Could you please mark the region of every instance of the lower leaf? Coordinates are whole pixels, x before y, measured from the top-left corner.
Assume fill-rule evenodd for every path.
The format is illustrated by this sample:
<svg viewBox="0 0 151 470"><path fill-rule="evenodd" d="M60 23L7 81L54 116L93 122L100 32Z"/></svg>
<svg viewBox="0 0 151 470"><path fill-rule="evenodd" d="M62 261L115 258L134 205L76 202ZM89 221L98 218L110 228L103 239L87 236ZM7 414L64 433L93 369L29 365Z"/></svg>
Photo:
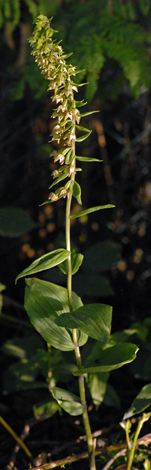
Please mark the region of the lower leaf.
<svg viewBox="0 0 151 470"><path fill-rule="evenodd" d="M55 398L62 409L68 413L73 416L77 416L83 413L84 409L83 405L80 402L79 398L75 395L67 391L57 387L53 387L52 391L51 391L53 398Z"/></svg>

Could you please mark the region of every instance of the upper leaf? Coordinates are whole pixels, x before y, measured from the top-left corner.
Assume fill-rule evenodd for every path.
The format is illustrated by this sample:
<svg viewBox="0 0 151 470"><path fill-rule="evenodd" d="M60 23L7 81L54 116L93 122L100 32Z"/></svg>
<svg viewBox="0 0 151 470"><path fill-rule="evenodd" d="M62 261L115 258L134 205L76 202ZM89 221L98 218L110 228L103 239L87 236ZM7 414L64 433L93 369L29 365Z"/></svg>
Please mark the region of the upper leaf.
<svg viewBox="0 0 151 470"><path fill-rule="evenodd" d="M96 158L91 157L93 158L90 157L76 156L76 158L78 161L91 162L101 162L104 161Z"/></svg>
<svg viewBox="0 0 151 470"><path fill-rule="evenodd" d="M79 184L75 181L73 182L71 182L71 186L74 198L77 200L78 204L82 204L81 197L81 188Z"/></svg>
<svg viewBox="0 0 151 470"><path fill-rule="evenodd" d="M35 273L43 271L54 267L60 264L68 258L69 254L70 253L66 250L61 248L62 249L58 249L46 254L35 260L29 267L25 269L16 277L16 281L21 278L26 276L27 275L35 274Z"/></svg>
<svg viewBox="0 0 151 470"><path fill-rule="evenodd" d="M98 206L92 207L88 209L83 210L69 217L72 219L77 218L90 213L103 209L112 208L116 207L115 206L111 204L106 204L108 205Z"/></svg>

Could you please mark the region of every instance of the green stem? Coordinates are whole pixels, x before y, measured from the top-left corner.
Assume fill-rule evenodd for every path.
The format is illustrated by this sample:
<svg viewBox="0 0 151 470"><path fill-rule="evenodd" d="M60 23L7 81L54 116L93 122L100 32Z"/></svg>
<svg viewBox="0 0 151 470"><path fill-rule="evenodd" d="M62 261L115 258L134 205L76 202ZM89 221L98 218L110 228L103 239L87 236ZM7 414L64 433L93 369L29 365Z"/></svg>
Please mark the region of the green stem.
<svg viewBox="0 0 151 470"><path fill-rule="evenodd" d="M95 461L95 450L89 420L85 392L85 386L84 375L80 375L79 380L79 390L81 403L83 406L83 421L86 435L88 450L90 458L90 470L96 470ZM67 260L67 286L68 298L70 313L72 310L72 274L71 251L71 247L70 224L70 214L72 198L72 192L70 189L68 196L66 207L66 248L70 253ZM75 347L75 355L78 369L81 369L82 367L81 355L78 340L77 330L73 328L73 334L72 332L73 340ZM71 181L75 181L75 170L71 177ZM76 168L76 162L74 157L74 161L72 162L72 166L74 166L74 171ZM73 141L72 146L75 156L75 141Z"/></svg>
<svg viewBox="0 0 151 470"><path fill-rule="evenodd" d="M137 443L137 440L144 423L146 421L150 418L151 414L151 413L143 413L143 415L141 419L138 424L134 437L132 447L130 452L127 466L127 470L131 470L134 458L135 451Z"/></svg>

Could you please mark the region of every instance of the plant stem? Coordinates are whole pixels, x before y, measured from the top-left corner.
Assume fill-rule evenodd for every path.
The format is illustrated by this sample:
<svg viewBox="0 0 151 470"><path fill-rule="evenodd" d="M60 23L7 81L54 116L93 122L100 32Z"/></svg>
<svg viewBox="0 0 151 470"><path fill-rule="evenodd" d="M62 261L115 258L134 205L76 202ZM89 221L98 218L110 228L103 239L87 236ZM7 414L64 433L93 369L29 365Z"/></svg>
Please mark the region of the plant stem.
<svg viewBox="0 0 151 470"><path fill-rule="evenodd" d="M92 436L89 420L86 401L85 388L84 375L80 375L79 380L79 390L81 403L83 406L83 420L86 436L89 455L90 461L90 470L96 470L95 459L95 448ZM71 245L70 222L70 214L72 198L72 192L70 189L68 196L66 206L66 248L70 253L67 260L67 286L68 298L70 313L73 309L72 304L72 273L71 250ZM73 341L75 345L75 355L78 369L82 368L81 354L78 342L78 337L77 330L73 329L72 335L73 337ZM71 175L71 182L75 180L76 159L74 157L74 161L72 162L72 166L74 166L74 171ZM73 139L72 147L75 155L75 142Z"/></svg>
<svg viewBox="0 0 151 470"><path fill-rule="evenodd" d="M135 451L137 443L138 437L145 421L146 421L150 418L151 414L151 413L143 413L142 417L139 422L134 436L132 447L130 452L127 466L127 470L131 470L134 458Z"/></svg>
<svg viewBox="0 0 151 470"><path fill-rule="evenodd" d="M27 447L23 442L17 435L12 428L8 425L4 419L0 416L0 422L5 428L12 436L18 443L20 447L24 450L25 454L30 458L32 458L32 454L31 453Z"/></svg>

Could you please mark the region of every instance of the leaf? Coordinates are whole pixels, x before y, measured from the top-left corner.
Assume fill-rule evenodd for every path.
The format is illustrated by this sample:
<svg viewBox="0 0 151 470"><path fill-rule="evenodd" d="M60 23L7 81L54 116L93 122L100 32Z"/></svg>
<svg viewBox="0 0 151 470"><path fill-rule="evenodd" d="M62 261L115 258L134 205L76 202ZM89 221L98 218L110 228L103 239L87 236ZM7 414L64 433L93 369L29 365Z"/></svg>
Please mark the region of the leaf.
<svg viewBox="0 0 151 470"><path fill-rule="evenodd" d="M3 375L3 381L4 389L8 391L24 389L41 388L47 388L46 382L48 374L48 361L49 359L47 351L39 349L33 356L28 359L21 358L21 360L14 363L10 365ZM44 379L40 380L36 380L39 376L43 376ZM31 338L29 338L30 343Z"/></svg>
<svg viewBox="0 0 151 470"><path fill-rule="evenodd" d="M61 263L68 258L69 254L70 253L66 250L61 248L62 249L58 249L46 254L35 260L29 267L25 269L16 277L16 281L21 278L26 276L27 275L35 274L35 273L43 271L54 267Z"/></svg>
<svg viewBox="0 0 151 470"><path fill-rule="evenodd" d="M22 209L14 207L2 207L4 208L0 208L0 235L6 237L18 237L25 234L31 230L32 230L38 226L31 220L31 219Z"/></svg>
<svg viewBox="0 0 151 470"><path fill-rule="evenodd" d="M101 162L104 161L96 158L86 157L80 156L76 156L76 158L78 161L91 162Z"/></svg>
<svg viewBox="0 0 151 470"><path fill-rule="evenodd" d="M75 126L77 130L87 133L91 132L93 132L88 129L79 125L77 125Z"/></svg>
<svg viewBox="0 0 151 470"><path fill-rule="evenodd" d="M56 321L57 317L65 312L69 311L67 289L52 283L32 278L26 279L25 300L24 305L29 317L31 322L35 328L41 335L44 339L54 347L61 350L66 351L73 350L75 348L70 335L68 331L64 328L57 326ZM82 305L81 299L74 293L72 293L73 308L77 308ZM84 339L82 336L81 341L83 345L87 340L86 334Z"/></svg>
<svg viewBox="0 0 151 470"><path fill-rule="evenodd" d="M106 296L113 296L114 292L111 286L109 281L106 277L95 274L93 270L92 274L90 269L90 274L87 274L87 272L80 272L74 277L73 282L73 288L76 293L81 296L85 295L88 297L98 298ZM83 270L83 265L82 268Z"/></svg>
<svg viewBox="0 0 151 470"><path fill-rule="evenodd" d="M104 400L104 396L106 391L107 383L109 377L109 373L108 372L104 372L104 373L93 374L89 374L88 377L88 385L93 402L95 406L99 407L99 406L102 402Z"/></svg>
<svg viewBox="0 0 151 470"><path fill-rule="evenodd" d="M90 363L90 360L86 361L83 368L79 371L78 369L73 371L74 375L77 376L83 373L91 373L106 372L117 369L128 363L133 361L135 359L138 349L136 345L131 343L128 343L124 344L119 344L100 351L99 355L94 362Z"/></svg>
<svg viewBox="0 0 151 470"><path fill-rule="evenodd" d="M96 273L109 270L117 263L121 249L121 245L111 240L106 240L108 241L102 242L96 243L96 244L90 247L85 251L84 255L83 270L87 273L92 271Z"/></svg>
<svg viewBox="0 0 151 470"><path fill-rule="evenodd" d="M69 217L72 219L80 217L87 214L95 212L102 209L114 208L115 206L111 204L106 204L108 205L98 206L92 207L88 209L83 210Z"/></svg>
<svg viewBox="0 0 151 470"><path fill-rule="evenodd" d="M84 256L82 254L78 253L74 253L72 256L72 275L74 275L79 269L83 261Z"/></svg>
<svg viewBox="0 0 151 470"><path fill-rule="evenodd" d="M75 395L67 391L57 387L53 387L53 388L51 391L53 398L55 398L60 406L68 413L73 416L76 416L82 414L84 410L84 406L80 403L80 399Z"/></svg>
<svg viewBox="0 0 151 470"><path fill-rule="evenodd" d="M87 131L87 133L80 137L76 137L76 142L81 142L87 139L92 132L93 131Z"/></svg>
<svg viewBox="0 0 151 470"><path fill-rule="evenodd" d="M99 113L101 111L97 110L92 111L83 113L80 113L80 117L85 117L91 115L95 113Z"/></svg>
<svg viewBox="0 0 151 470"><path fill-rule="evenodd" d="M59 408L58 403L57 405L56 401L52 400L46 401L46 400L33 406L34 417L35 416L37 418L43 415L47 415L47 417L52 417L56 412Z"/></svg>
<svg viewBox="0 0 151 470"><path fill-rule="evenodd" d="M111 384L107 383L106 393L105 394L103 402L106 405L110 407L117 407L115 408L120 409L121 405L120 404L120 400L115 389Z"/></svg>
<svg viewBox="0 0 151 470"><path fill-rule="evenodd" d="M73 183L72 181L70 186L73 193L74 198L77 200L78 204L82 204L81 197L81 188L79 184L75 181Z"/></svg>
<svg viewBox="0 0 151 470"><path fill-rule="evenodd" d="M127 412L124 415L123 419L125 419L129 418L138 413L142 413L143 411L151 405L151 383L146 385L141 389L141 390L134 400L131 406Z"/></svg>
<svg viewBox="0 0 151 470"><path fill-rule="evenodd" d="M63 173L57 178L55 180L51 185L49 188L50 189L55 185L59 183L61 181L62 181L68 177L69 177L69 173L68 172L64 172L66 173Z"/></svg>
<svg viewBox="0 0 151 470"><path fill-rule="evenodd" d="M69 150L68 150L67 154L66 152L65 164L68 165L71 163L74 157L74 152L72 148Z"/></svg>
<svg viewBox="0 0 151 470"><path fill-rule="evenodd" d="M14 335L13 339L10 339L3 344L1 348L1 349L6 355L15 356L13 357L18 358L21 360L26 359L24 360L28 360L33 357L36 353L38 349L42 349L44 344L43 341L35 331L31 332L33 333L25 333L23 336L19 337L15 337Z"/></svg>
<svg viewBox="0 0 151 470"><path fill-rule="evenodd" d="M7 288L6 287L4 284L0 283L0 293Z"/></svg>
<svg viewBox="0 0 151 470"><path fill-rule="evenodd" d="M83 261L84 256L82 254L78 253L72 253L71 255L72 271L72 275L74 275L79 269ZM67 274L67 266L65 261L64 263L63 263L58 266L61 271L65 274Z"/></svg>
<svg viewBox="0 0 151 470"><path fill-rule="evenodd" d="M69 328L78 328L84 332L84 333L93 338L104 342L108 341L110 333L111 324L112 316L112 307L107 305L99 304L92 304L83 306L74 311L71 312L70 315L66 314L66 313L56 320L57 324Z"/></svg>
<svg viewBox="0 0 151 470"><path fill-rule="evenodd" d="M76 107L78 108L86 105L87 103L83 101L85 100L80 100L82 101L76 101Z"/></svg>

